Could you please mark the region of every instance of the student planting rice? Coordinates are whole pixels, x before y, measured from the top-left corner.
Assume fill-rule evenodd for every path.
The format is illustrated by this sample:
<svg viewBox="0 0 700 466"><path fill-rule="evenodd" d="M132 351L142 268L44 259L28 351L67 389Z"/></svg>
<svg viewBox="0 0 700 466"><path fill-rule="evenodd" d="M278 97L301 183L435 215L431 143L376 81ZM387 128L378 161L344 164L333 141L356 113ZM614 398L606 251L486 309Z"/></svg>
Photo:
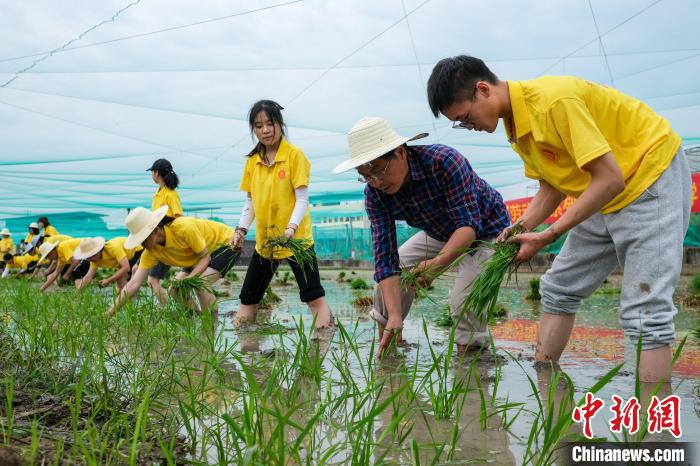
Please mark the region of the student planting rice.
<svg viewBox="0 0 700 466"><path fill-rule="evenodd" d="M173 218L179 218L183 213L181 204L177 189L179 183L179 179L173 168L172 164L166 159L157 159L147 171L151 171L152 178L153 182L159 186L152 199L151 210L155 210L163 206L167 206L166 216ZM162 304L167 301L167 294L160 283L166 276L170 267L164 263L160 263L149 270L148 283L154 293Z"/></svg>
<svg viewBox="0 0 700 466"><path fill-rule="evenodd" d="M0 239L0 257L8 253L14 253L14 244L11 235L10 231L5 227L0 233L1 238Z"/></svg>
<svg viewBox="0 0 700 466"><path fill-rule="evenodd" d="M51 225L47 217L44 216L39 218L36 222L39 228L43 229L43 237L51 237L55 236L59 234L55 227Z"/></svg>
<svg viewBox="0 0 700 466"><path fill-rule="evenodd" d="M435 277L453 265L457 266L457 275L450 294L451 312L457 322L455 341L461 351L485 347L488 343L485 319L476 319L471 309L461 312L470 284L481 268L481 263L492 254L492 249L479 244L471 255L464 252L477 240L493 241L498 233L509 224L510 220L501 195L475 173L464 156L453 148L443 145L407 146L407 142L427 136L422 134L409 138L399 136L383 118L363 118L347 133L351 158L334 168L335 174L356 168L365 187L365 206L371 225L375 265L374 279L379 284L375 287L374 306L369 315L377 322L380 335L379 354L386 349L395 335L400 343L403 323L409 312L416 288L400 283L401 265L410 268L410 273L417 274L422 285L427 287ZM401 220L421 230L398 248L395 223ZM461 257L458 264L453 263Z"/></svg>
<svg viewBox="0 0 700 466"><path fill-rule="evenodd" d="M689 168L680 138L665 120L643 103L613 89L573 77L543 77L527 81L500 81L479 58L460 56L442 60L436 65L428 82L428 101L435 116L441 113L454 122L454 127L493 132L502 118L510 144L525 162L525 176L539 181L540 189L517 223L527 231L512 238L520 246L516 260L525 261L569 230L565 244L550 269L541 279L540 293L543 308L535 357L536 361L557 361L567 344L581 300L593 293L618 263L623 269L620 322L626 334L634 344L641 338L640 379L647 382L668 380L672 357L670 345L676 341L673 317L677 311L671 299L681 270L684 236L688 226L691 202L691 182ZM553 225L541 232L531 232L554 212L566 195L577 198L575 202Z"/></svg>
<svg viewBox="0 0 700 466"><path fill-rule="evenodd" d="M132 249L126 249L124 245L127 237L119 237L106 241L102 236L93 238L86 238L81 241L73 256L75 260L89 260L90 269L82 280L77 288L82 289L90 284L99 268L108 269L118 269L113 275L100 281L99 286L104 287L116 282L117 291L121 291L130 277L132 269L139 259L144 248L139 245Z"/></svg>
<svg viewBox="0 0 700 466"><path fill-rule="evenodd" d="M39 257L36 252L35 244L29 244L21 254L4 253L0 265L0 270L2 270L2 278L6 278L10 273L11 270L16 271L18 275L33 274L39 261Z"/></svg>
<svg viewBox="0 0 700 466"><path fill-rule="evenodd" d="M187 217L172 218L166 215L169 207L163 206L153 212L140 206L132 210L126 218L125 223L129 231L129 235L124 243L124 248L131 249L141 245L145 248L141 256L138 267L107 314L112 315L134 295L146 279L150 270L160 262L168 266L183 267L182 271L174 279L194 285L201 312L209 308L216 312L216 298L211 290L212 285L228 272L238 258L239 253L232 250L229 245L234 233L233 229L222 223L209 220Z"/></svg>
<svg viewBox="0 0 700 466"><path fill-rule="evenodd" d="M36 222L32 222L28 227L28 234L27 234L22 242L25 244L30 244L35 236L39 236L40 232L40 230L39 226Z"/></svg>
<svg viewBox="0 0 700 466"><path fill-rule="evenodd" d="M254 104L249 113L249 125L258 142L248 156L240 186L247 193L239 224L232 242L233 248L240 248L252 221L256 219L256 241L255 250L249 264L240 294L240 304L235 320L237 324L255 321L259 304L281 260L286 259L292 270L299 286L301 301L306 303L316 320L316 328L323 328L332 324L332 314L325 298L313 245L310 215L308 209L308 191L310 164L304 153L286 140L286 129L279 104L269 100L261 100Z"/></svg>
<svg viewBox="0 0 700 466"><path fill-rule="evenodd" d="M76 286L80 286L80 280L86 275L89 270L89 261L80 261L72 258L81 241L81 238L73 238L58 242L42 241L38 249L41 256L38 263L40 263L47 259L53 263L49 267L50 271L45 282L41 287L41 292L45 291L58 279L64 282L75 282Z"/></svg>

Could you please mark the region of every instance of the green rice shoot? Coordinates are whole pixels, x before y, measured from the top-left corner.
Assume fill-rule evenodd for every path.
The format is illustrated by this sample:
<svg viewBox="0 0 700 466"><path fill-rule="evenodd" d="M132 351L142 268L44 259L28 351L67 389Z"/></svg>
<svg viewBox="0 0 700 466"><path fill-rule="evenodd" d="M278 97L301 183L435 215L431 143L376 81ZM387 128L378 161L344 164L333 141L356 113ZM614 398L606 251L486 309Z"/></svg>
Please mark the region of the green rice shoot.
<svg viewBox="0 0 700 466"><path fill-rule="evenodd" d="M293 260L298 264L304 274L306 270L312 270L315 268L316 258L311 240L306 239L290 238L289 239L282 235L268 239L261 248L265 251L270 251L274 257L277 253L281 252L285 249L291 252Z"/></svg>
<svg viewBox="0 0 700 466"><path fill-rule="evenodd" d="M199 274L181 279L172 279L170 285L175 292L175 297L179 302L186 303L193 301L196 297L197 291L203 291L211 294L215 294L212 286L208 281L203 278L201 274Z"/></svg>

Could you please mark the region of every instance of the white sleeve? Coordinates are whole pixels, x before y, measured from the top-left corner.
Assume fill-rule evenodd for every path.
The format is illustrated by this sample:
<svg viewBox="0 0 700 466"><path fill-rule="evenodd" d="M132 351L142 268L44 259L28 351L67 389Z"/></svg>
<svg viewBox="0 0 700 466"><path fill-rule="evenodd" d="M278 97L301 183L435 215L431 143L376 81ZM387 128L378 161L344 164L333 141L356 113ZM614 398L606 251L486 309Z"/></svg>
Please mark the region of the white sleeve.
<svg viewBox="0 0 700 466"><path fill-rule="evenodd" d="M253 221L255 217L255 214L250 193L247 194L242 210L238 226L247 230L248 230Z"/></svg>
<svg viewBox="0 0 700 466"><path fill-rule="evenodd" d="M292 214L288 223L291 224L299 225L303 219L308 207L309 203L308 186L302 186L295 189L296 202L293 210Z"/></svg>

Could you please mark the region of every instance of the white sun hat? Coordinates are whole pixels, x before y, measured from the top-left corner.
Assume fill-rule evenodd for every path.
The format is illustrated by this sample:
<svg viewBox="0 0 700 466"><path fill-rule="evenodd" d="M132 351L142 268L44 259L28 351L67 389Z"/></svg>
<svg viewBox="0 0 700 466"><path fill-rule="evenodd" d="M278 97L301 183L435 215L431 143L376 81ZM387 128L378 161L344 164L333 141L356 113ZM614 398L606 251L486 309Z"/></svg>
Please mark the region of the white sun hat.
<svg viewBox="0 0 700 466"><path fill-rule="evenodd" d="M410 138L402 137L392 129L386 119L379 117L366 117L361 119L352 127L347 136L349 148L349 159L338 165L333 170L334 173L341 173L360 166L372 161L407 142L426 137L429 133L420 133Z"/></svg>
<svg viewBox="0 0 700 466"><path fill-rule="evenodd" d="M52 250L56 248L58 244L58 242L54 243L44 242L39 246L39 252L41 256L38 262L42 262L49 254Z"/></svg>
<svg viewBox="0 0 700 466"><path fill-rule="evenodd" d="M105 244L105 240L102 236L98 236L93 238L83 238L80 242L73 255L73 259L80 260L87 259L91 257L100 252L103 248Z"/></svg>
<svg viewBox="0 0 700 466"><path fill-rule="evenodd" d="M29 225L29 228L34 228L39 229L39 225L35 222L31 222Z"/></svg>
<svg viewBox="0 0 700 466"><path fill-rule="evenodd" d="M137 207L130 212L125 219L125 223L130 234L124 242L125 249L132 249L141 244L159 224L168 211L168 206L166 205L152 211L143 207Z"/></svg>
<svg viewBox="0 0 700 466"><path fill-rule="evenodd" d="M7 235L9 236L11 234L9 230L10 229L5 228L4 227L0 233L0 235Z"/></svg>

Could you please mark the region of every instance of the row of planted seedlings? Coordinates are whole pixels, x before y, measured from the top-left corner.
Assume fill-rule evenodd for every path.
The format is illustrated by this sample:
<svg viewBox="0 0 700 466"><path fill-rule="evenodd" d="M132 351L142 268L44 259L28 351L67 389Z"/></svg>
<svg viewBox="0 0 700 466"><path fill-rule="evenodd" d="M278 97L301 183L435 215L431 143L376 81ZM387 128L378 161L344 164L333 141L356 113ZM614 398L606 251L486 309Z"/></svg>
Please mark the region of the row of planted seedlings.
<svg viewBox="0 0 700 466"><path fill-rule="evenodd" d="M524 463L551 464L556 447L570 430L573 393L562 397L553 392L541 395L535 382L528 376L536 403L535 410L498 393L502 365L496 357L490 367L492 382L488 382L478 358L459 360L452 355L454 328L445 351L438 353L431 344L416 350L414 360L393 352L378 362L373 360L374 347L366 347L357 322L347 328L340 324L333 340L313 340L302 320L298 320L295 333L278 335L272 358L240 353L213 315L194 317L179 307L158 308L147 296L134 301L112 321L102 316L111 296L67 290L48 295L38 294L31 283L1 284L5 316L2 327L2 392L4 403L0 424L4 445L20 446L25 457L34 462L59 463L75 460L88 464L152 463L314 464L408 462L419 464L475 459L467 436L478 437L479 432L508 431L520 415L528 417L530 426ZM596 392L615 374L617 367L591 388ZM559 371L552 372L549 388L558 387ZM419 355L429 351L427 364ZM465 428L475 424L479 431Z"/></svg>

